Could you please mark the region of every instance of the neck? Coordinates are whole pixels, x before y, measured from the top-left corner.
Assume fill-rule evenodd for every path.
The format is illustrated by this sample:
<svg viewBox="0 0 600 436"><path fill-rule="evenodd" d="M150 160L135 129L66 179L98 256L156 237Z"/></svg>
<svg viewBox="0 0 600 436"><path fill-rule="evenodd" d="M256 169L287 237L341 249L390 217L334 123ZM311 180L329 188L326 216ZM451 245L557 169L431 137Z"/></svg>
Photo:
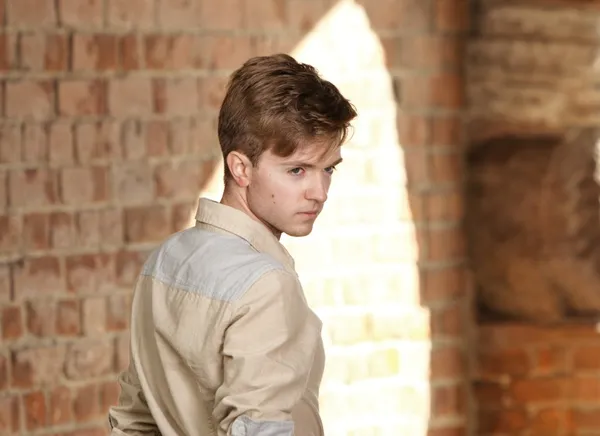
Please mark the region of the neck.
<svg viewBox="0 0 600 436"><path fill-rule="evenodd" d="M221 204L234 208L241 211L264 226L280 241L281 232L271 226L262 220L253 213L248 204L247 197L245 191L229 188L226 186L220 201Z"/></svg>

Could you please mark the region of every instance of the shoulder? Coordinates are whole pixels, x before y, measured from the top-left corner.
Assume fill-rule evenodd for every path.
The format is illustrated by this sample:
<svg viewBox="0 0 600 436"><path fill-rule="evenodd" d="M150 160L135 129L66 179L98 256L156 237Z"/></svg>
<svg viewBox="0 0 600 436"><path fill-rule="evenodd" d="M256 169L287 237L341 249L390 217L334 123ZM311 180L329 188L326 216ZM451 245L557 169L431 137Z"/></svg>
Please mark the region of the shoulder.
<svg viewBox="0 0 600 436"><path fill-rule="evenodd" d="M271 256L256 251L243 239L234 235L224 235L196 228L190 228L172 236L151 253L142 270L142 275L150 276L168 285L221 301L234 301L240 299L259 278L272 271L284 271L284 266Z"/></svg>

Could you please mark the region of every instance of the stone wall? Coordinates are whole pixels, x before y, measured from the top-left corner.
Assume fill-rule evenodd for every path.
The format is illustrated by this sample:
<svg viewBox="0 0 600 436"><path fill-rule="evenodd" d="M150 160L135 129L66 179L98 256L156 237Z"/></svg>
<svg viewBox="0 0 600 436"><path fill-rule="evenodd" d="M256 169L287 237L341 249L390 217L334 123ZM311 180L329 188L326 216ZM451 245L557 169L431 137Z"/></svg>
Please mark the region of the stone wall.
<svg viewBox="0 0 600 436"><path fill-rule="evenodd" d="M133 282L148 251L171 233L189 225L198 195L214 195L219 186L220 160L215 134L215 119L227 75L250 56L285 50L313 63L357 103L360 116L332 191L330 208L311 239L284 241L296 255L309 298L324 320L329 359L321 402L329 435L406 435L455 436L464 434L468 425L467 362L465 342L469 322L464 242L460 224L463 216L461 107L464 103L462 69L463 33L467 26L466 0L388 0L384 1L268 0L0 0L0 326L0 434L57 434L72 436L106 435L106 412L118 394L115 377L128 361L128 310Z"/></svg>

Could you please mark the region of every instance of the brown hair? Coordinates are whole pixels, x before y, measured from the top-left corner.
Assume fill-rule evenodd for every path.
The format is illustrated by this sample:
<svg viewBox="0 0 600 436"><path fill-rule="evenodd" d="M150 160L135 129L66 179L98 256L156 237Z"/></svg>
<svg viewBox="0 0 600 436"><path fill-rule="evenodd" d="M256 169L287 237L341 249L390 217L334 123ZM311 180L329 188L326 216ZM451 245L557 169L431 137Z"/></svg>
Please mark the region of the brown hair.
<svg viewBox="0 0 600 436"><path fill-rule="evenodd" d="M218 135L224 159L232 151L236 150L245 154L255 166L262 153L268 150L281 157L287 157L295 151L302 141L313 140L322 141L325 147L335 147L340 145L346 140L351 121L357 116L355 108L332 83L321 78L314 67L297 61L287 54L276 54L270 56L254 57L245 62L242 66L232 74L219 114L218 125ZM230 176L229 168L225 164L225 179Z"/></svg>

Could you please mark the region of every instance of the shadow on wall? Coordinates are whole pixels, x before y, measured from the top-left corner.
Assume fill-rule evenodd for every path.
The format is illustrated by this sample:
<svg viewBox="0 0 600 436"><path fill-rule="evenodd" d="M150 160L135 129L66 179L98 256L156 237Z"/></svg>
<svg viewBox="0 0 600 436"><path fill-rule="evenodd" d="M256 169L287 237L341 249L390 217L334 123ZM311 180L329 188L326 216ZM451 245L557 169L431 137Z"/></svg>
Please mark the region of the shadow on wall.
<svg viewBox="0 0 600 436"><path fill-rule="evenodd" d="M324 336L328 357L320 401L327 435L463 435L467 426L466 325L469 318L461 224L463 218L460 109L463 101L459 71L461 55L459 35L445 35L430 27L432 20L444 27L443 9L435 16L430 3L390 2L385 7L377 2L339 1L321 14L311 15L314 25L294 41L276 40L268 48L288 52L299 60L313 65L357 106L359 113L350 142L343 149L344 162L335 174L327 206L309 237L281 239L296 259L298 271L309 301L324 322ZM217 199L221 189L221 167L203 194ZM313 6L321 2L304 2ZM294 13L307 13L299 8Z"/></svg>

